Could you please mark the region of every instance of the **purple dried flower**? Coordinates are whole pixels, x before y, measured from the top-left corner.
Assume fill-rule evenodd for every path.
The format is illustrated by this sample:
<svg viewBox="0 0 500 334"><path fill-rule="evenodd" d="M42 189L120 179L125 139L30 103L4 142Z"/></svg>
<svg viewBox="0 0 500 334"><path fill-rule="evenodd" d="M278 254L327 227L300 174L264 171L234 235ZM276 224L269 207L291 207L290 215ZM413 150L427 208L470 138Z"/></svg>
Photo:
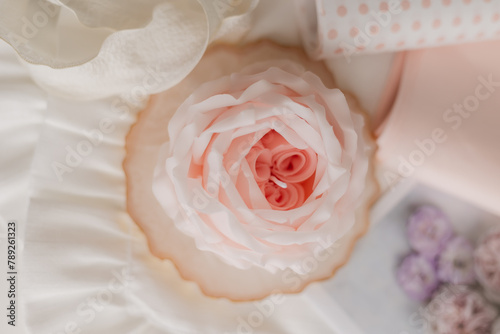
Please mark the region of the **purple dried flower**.
<svg viewBox="0 0 500 334"><path fill-rule="evenodd" d="M492 324L497 314L497 310L485 300L483 296L476 292L466 288L457 289L455 285L442 288L433 298L427 307L430 310L436 310L431 319L433 329L436 334L491 334Z"/></svg>
<svg viewBox="0 0 500 334"><path fill-rule="evenodd" d="M409 242L414 250L431 259L434 259L442 250L446 245L448 241L452 238L454 234L452 226L447 216L440 210L431 206L421 206L411 215L408 221L407 231Z"/></svg>
<svg viewBox="0 0 500 334"><path fill-rule="evenodd" d="M397 271L397 279L400 286L411 299L418 301L423 301L431 297L433 292L435 291L439 284L437 276L434 262L419 254L409 254L403 261Z"/></svg>
<svg viewBox="0 0 500 334"><path fill-rule="evenodd" d="M496 230L488 234L481 242L477 248L474 255L475 266L475 270L478 280L489 293L489 297L493 300L500 301L500 230Z"/></svg>
<svg viewBox="0 0 500 334"><path fill-rule="evenodd" d="M438 262L438 278L443 282L458 284L471 284L475 283L474 260L474 249L471 243L466 238L459 236L457 236L450 240L441 254L440 254Z"/></svg>

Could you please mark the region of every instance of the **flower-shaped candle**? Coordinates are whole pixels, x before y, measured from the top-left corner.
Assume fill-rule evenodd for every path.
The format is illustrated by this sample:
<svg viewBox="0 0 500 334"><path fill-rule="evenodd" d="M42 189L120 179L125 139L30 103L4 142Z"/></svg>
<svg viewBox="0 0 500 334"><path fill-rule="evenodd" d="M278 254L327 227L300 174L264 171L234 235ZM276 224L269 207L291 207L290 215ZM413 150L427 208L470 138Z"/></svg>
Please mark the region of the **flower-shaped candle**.
<svg viewBox="0 0 500 334"><path fill-rule="evenodd" d="M500 228L491 232L483 238L475 252L475 269L478 281L482 284L491 300L495 300L496 302L500 302Z"/></svg>
<svg viewBox="0 0 500 334"><path fill-rule="evenodd" d="M436 334L491 334L492 324L497 314L496 309L485 300L479 293L463 287L454 286L452 287L443 287L434 297L426 309L433 310L432 325L433 329Z"/></svg>
<svg viewBox="0 0 500 334"><path fill-rule="evenodd" d="M450 240L438 259L438 276L441 281L444 282L456 284L472 284L475 282L474 263L474 249L471 243L465 237L457 236Z"/></svg>
<svg viewBox="0 0 500 334"><path fill-rule="evenodd" d="M400 286L411 299L418 301L423 301L429 299L438 286L439 282L436 271L435 264L433 261L419 254L409 254L403 261L397 271L397 279Z"/></svg>
<svg viewBox="0 0 500 334"><path fill-rule="evenodd" d="M364 233L367 226L367 209L377 188L369 167L373 147L370 137L364 129L364 120L354 100L333 87L333 81L323 64L308 60L301 51L279 47L268 43L262 43L239 49L220 46L207 53L193 72L176 87L153 98L126 140L128 155L124 164L128 179L128 207L131 215L147 235L152 252L160 258L172 260L184 278L197 282L206 294L241 300L263 297L275 290L282 292L299 292L308 282L329 277L333 271L345 262L355 240Z"/></svg>
<svg viewBox="0 0 500 334"><path fill-rule="evenodd" d="M453 236L454 234L452 226L447 216L440 210L431 206L421 206L409 217L407 228L408 238L411 246L416 251L431 259L433 259L443 250L447 243Z"/></svg>

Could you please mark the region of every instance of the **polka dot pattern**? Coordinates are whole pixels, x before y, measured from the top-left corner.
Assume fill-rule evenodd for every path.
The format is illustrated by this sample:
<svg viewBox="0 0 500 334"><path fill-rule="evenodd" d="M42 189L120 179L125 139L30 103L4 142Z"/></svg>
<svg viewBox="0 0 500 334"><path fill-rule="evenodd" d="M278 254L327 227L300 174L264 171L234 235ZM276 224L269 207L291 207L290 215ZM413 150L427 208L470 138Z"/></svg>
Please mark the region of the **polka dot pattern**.
<svg viewBox="0 0 500 334"><path fill-rule="evenodd" d="M303 25L304 29L312 26L313 20L317 20L317 33L309 33L311 40L304 43L310 54L315 58L326 58L364 53L393 51L469 42L481 40L500 38L500 15L499 0L402 0L398 3L391 0L298 0L307 5L315 1L317 10L316 17L309 17L305 15L299 19L307 21Z"/></svg>
<svg viewBox="0 0 500 334"><path fill-rule="evenodd" d="M331 40L336 39L338 35L337 31L335 29L331 29L328 33L328 38Z"/></svg>
<svg viewBox="0 0 500 334"><path fill-rule="evenodd" d="M347 8L346 7L342 5L343 6L339 6L337 10L337 13L339 17L343 17L346 16L347 12Z"/></svg>
<svg viewBox="0 0 500 334"><path fill-rule="evenodd" d="M375 35L379 33L380 29L379 26L375 25L371 25L373 26L370 26L369 30L371 35Z"/></svg>
<svg viewBox="0 0 500 334"><path fill-rule="evenodd" d="M363 3L364 4L360 4L359 9L359 11L361 15L365 15L369 12L369 8L368 5Z"/></svg>

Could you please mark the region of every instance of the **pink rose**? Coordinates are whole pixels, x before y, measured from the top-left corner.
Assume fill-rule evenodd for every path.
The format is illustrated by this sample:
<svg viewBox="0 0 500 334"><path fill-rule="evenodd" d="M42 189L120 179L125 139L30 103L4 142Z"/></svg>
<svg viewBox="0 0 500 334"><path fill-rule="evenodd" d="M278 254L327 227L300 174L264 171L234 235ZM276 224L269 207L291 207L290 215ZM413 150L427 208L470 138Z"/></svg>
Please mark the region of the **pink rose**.
<svg viewBox="0 0 500 334"><path fill-rule="evenodd" d="M330 235L335 240L354 224L354 213L362 193L368 166L368 158L364 150L365 144L361 134L363 123L362 116L351 113L343 94L339 90L327 89L316 75L305 71L297 64L285 61L274 64L259 65L202 85L181 105L172 118L168 128L170 139L159 158L153 188L156 197L178 229L195 239L199 248L216 254L230 264L244 270L254 265L273 271L291 268L310 253L311 243L316 243L321 236Z"/></svg>
<svg viewBox="0 0 500 334"><path fill-rule="evenodd" d="M241 299L263 296L278 286L282 292L298 292L308 281L327 277L345 260L355 239L365 230L367 206L374 192L373 183L366 189L372 148L369 137L364 132L364 120L361 114L352 112L343 93L337 89L327 88L321 78L303 67L318 68L318 64L306 60L302 54L264 43L240 53L228 48L221 48L206 56L192 75L177 87L177 93L166 92L171 100L156 101L145 111L150 127L133 130L128 142L140 147L137 143L160 132L167 133L164 118L175 111L168 124L168 135L161 145L155 158L154 177L147 176L153 191L153 200L160 205L162 212L144 198L151 200L148 190L141 191L142 198L129 199L129 210L149 237L153 252L163 258L173 258L182 274L198 283L208 294ZM135 173L148 174L137 167L152 158L141 149L128 148L133 163L125 163L128 177L138 179ZM336 246L314 271L304 267L304 261L332 246ZM289 271L302 278L294 286L282 287L284 279L279 276ZM183 256L171 246L172 239L183 238ZM153 207L155 218L143 223L147 214L141 206ZM172 110L172 100L188 92L186 99ZM238 68L224 76L215 74L225 66ZM215 271L223 283L205 282ZM134 186L143 189L146 180L129 183L134 194ZM173 238L171 225L184 235ZM194 242L195 250L187 246L186 236ZM199 264L184 265L188 258ZM134 156L143 154L141 159L133 160ZM154 112L165 116L155 118ZM164 127L155 129L161 121ZM195 258L206 257L204 262Z"/></svg>

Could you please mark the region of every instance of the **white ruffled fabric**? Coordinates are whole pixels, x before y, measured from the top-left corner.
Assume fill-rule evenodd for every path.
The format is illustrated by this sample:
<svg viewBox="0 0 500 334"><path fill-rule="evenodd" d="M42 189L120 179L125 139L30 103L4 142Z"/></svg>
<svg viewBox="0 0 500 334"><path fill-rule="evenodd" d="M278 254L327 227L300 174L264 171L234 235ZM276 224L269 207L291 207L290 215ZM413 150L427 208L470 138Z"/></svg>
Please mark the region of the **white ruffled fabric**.
<svg viewBox="0 0 500 334"><path fill-rule="evenodd" d="M241 36L249 27L250 14L259 0L128 0L124 1L106 0L93 1L71 0L60 0L50 3L44 0L8 0L0 2L0 37L12 45L25 61L36 83L51 93L65 98L92 99L121 94L128 100L139 103L149 95L168 89L184 78L196 65L209 44L215 40L229 41Z"/></svg>

